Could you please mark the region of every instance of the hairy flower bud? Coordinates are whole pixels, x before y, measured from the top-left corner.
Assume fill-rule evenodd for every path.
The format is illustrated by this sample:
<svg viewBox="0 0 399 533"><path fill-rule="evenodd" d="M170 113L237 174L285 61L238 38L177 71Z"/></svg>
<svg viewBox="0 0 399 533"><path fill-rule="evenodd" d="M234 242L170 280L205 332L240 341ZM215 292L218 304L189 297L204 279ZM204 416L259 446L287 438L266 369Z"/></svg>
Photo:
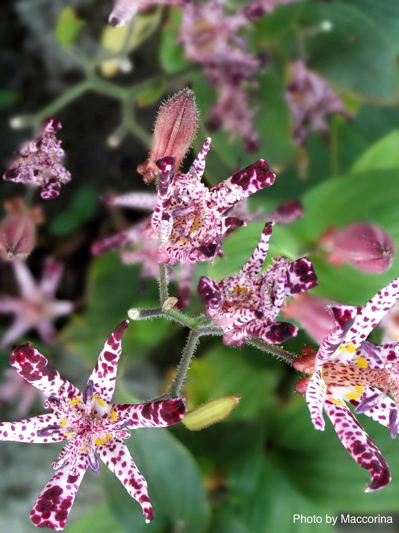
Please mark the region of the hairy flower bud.
<svg viewBox="0 0 399 533"><path fill-rule="evenodd" d="M213 424L224 420L239 403L240 399L239 397L231 396L219 398L207 402L186 413L182 421L185 426L190 430L195 431L203 429Z"/></svg>
<svg viewBox="0 0 399 533"><path fill-rule="evenodd" d="M148 160L138 166L137 170L143 177L147 184L155 179L159 172L158 168L155 163L157 160L166 156L174 156L176 160L176 168L178 169L195 136L198 125L198 112L195 103L194 92L187 88L181 91L170 98L161 106L156 121L154 129L153 146Z"/></svg>
<svg viewBox="0 0 399 533"><path fill-rule="evenodd" d="M368 223L358 222L354 222L342 230L330 229L321 237L321 241L329 252L328 260L336 265L340 265L345 262L349 262L361 270L370 273L381 273L388 269L391 265L395 255L395 246L393 241L389 234L377 225Z"/></svg>
<svg viewBox="0 0 399 533"><path fill-rule="evenodd" d="M35 241L35 225L28 213L22 212L10 212L3 220L0 225L0 258L6 260L11 260L17 257L22 260L24 258L30 253L34 247Z"/></svg>

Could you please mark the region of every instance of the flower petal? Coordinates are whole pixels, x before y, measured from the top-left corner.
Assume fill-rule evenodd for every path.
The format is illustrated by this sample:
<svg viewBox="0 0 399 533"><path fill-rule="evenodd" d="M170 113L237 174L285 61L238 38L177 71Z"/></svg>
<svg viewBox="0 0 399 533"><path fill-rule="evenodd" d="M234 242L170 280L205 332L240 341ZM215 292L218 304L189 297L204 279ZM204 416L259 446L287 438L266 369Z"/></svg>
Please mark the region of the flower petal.
<svg viewBox="0 0 399 533"><path fill-rule="evenodd" d="M317 370L312 376L307 387L306 394L306 402L310 411L312 421L316 429L321 430L325 430L325 422L323 416L323 407L325 399L325 394L324 383L321 376L321 371Z"/></svg>
<svg viewBox="0 0 399 533"><path fill-rule="evenodd" d="M366 493L380 489L387 485L391 480L389 468L385 460L380 451L370 438L349 409L345 406L337 405L326 398L325 405L325 409L333 424L339 438L344 446L349 452L358 464L369 471L371 475L371 481L365 489Z"/></svg>
<svg viewBox="0 0 399 533"><path fill-rule="evenodd" d="M358 313L358 308L351 306L342 305L338 306L331 306L330 309L333 315L335 323L335 328L323 340L319 348L316 359L316 368L318 368L331 357L342 343L349 335L350 329Z"/></svg>
<svg viewBox="0 0 399 533"><path fill-rule="evenodd" d="M0 423L0 440L7 441L13 441L35 443L39 443L58 442L66 439L65 435L61 433L55 433L48 436L38 436L37 433L44 430L50 426L59 426L59 417L52 413L50 414L42 415L29 419L22 420L17 422L4 422Z"/></svg>
<svg viewBox="0 0 399 533"><path fill-rule="evenodd" d="M93 393L101 398L104 402L109 403L112 398L114 391L118 364L122 349L121 342L123 333L129 324L129 321L125 320L115 329L106 342L100 354L96 365L88 381L93 381Z"/></svg>
<svg viewBox="0 0 399 533"><path fill-rule="evenodd" d="M350 329L347 337L348 341L358 346L360 342L365 340L374 327L376 327L381 320L399 299L399 278L396 278L389 284L378 292L361 310L356 318L354 323Z"/></svg>
<svg viewBox="0 0 399 533"><path fill-rule="evenodd" d="M207 153L209 152L211 143L211 138L208 137L204 142L202 147L197 156L193 162L189 170L189 173L193 173L198 179L201 179L205 170L206 160Z"/></svg>
<svg viewBox="0 0 399 533"><path fill-rule="evenodd" d="M47 396L57 396L60 389L63 388L63 395L71 399L80 396L80 391L68 381L64 379L47 359L34 348L30 342L23 345L18 346L13 352L11 356L10 363L24 379L36 387Z"/></svg>
<svg viewBox="0 0 399 533"><path fill-rule="evenodd" d="M48 257L45 262L39 286L40 290L44 293L51 298L53 298L55 294L64 271L64 265L52 257Z"/></svg>
<svg viewBox="0 0 399 533"><path fill-rule="evenodd" d="M71 475L68 465L57 471L41 493L30 514L32 522L38 527L48 527L57 530L63 530L78 489L88 466L88 462L86 456L80 460L77 466L77 471L76 475Z"/></svg>
<svg viewBox="0 0 399 533"><path fill-rule="evenodd" d="M166 427L181 421L185 413L185 400L181 398L167 400L157 401L133 405L125 404L114 404L111 406L119 420L123 421L123 429L129 430L135 428L145 428Z"/></svg>
<svg viewBox="0 0 399 533"><path fill-rule="evenodd" d="M318 285L317 277L313 265L309 259L303 257L290 263L287 273L286 296L306 291Z"/></svg>
<svg viewBox="0 0 399 533"><path fill-rule="evenodd" d="M246 275L250 277L255 275L259 273L262 267L268 252L270 238L272 233L272 229L274 224L273 222L267 222L264 227L261 237L258 244L249 260L244 264L240 272L240 274Z"/></svg>
<svg viewBox="0 0 399 533"><path fill-rule="evenodd" d="M243 326L242 330L246 336L255 336L260 338L270 344L280 344L297 335L298 329L295 325L285 322L275 322L269 325L265 325L254 321Z"/></svg>
<svg viewBox="0 0 399 533"><path fill-rule="evenodd" d="M211 310L217 309L220 307L221 299L221 295L219 287L219 283L212 279L206 276L202 276L199 281L198 290L199 295L204 305L209 306Z"/></svg>
<svg viewBox="0 0 399 533"><path fill-rule="evenodd" d="M151 521L153 517L152 507L149 500L146 481L138 469L131 457L128 449L124 443L118 439L114 439L97 447L97 451L100 457L109 469L115 474L125 487L127 491L141 506L147 522Z"/></svg>

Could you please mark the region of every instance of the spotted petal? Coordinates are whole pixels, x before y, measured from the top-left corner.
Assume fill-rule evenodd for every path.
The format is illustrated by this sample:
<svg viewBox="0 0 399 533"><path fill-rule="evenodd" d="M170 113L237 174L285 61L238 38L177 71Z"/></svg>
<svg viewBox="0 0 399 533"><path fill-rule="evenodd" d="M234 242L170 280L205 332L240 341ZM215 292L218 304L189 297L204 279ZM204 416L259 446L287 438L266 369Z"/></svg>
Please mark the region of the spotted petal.
<svg viewBox="0 0 399 533"><path fill-rule="evenodd" d="M153 517L152 507L149 500L146 481L138 469L131 457L128 449L124 443L118 439L115 439L105 444L98 446L97 450L100 457L109 469L115 474L125 487L127 491L141 506L147 522L151 521Z"/></svg>
<svg viewBox="0 0 399 533"><path fill-rule="evenodd" d="M100 354L96 365L88 381L93 383L93 393L101 398L104 402L109 403L112 398L114 391L118 364L122 349L121 343L123 332L128 326L129 322L125 320L115 329L106 342Z"/></svg>
<svg viewBox="0 0 399 533"><path fill-rule="evenodd" d="M348 341L358 346L360 342L365 340L374 327L376 327L382 319L399 299L399 278L396 278L388 285L377 293L361 310L356 318L354 323L350 329L347 337Z"/></svg>
<svg viewBox="0 0 399 533"><path fill-rule="evenodd" d="M88 466L88 462L86 456L78 462L76 475L71 475L68 465L57 471L41 493L31 512L31 519L34 524L39 527L48 527L57 530L63 530L78 489Z"/></svg>
<svg viewBox="0 0 399 533"><path fill-rule="evenodd" d="M166 427L181 421L185 413L185 400L181 398L168 400L149 402L135 405L123 404L114 404L111 406L115 413L118 421L121 420L123 423L123 429L147 428Z"/></svg>
<svg viewBox="0 0 399 533"><path fill-rule="evenodd" d="M241 274L246 275L250 277L259 273L262 267L268 252L270 238L272 233L272 229L274 224L273 222L267 222L263 230L262 234L257 246L249 260L244 264L240 272Z"/></svg>
<svg viewBox="0 0 399 533"><path fill-rule="evenodd" d="M285 322L275 322L269 325L265 325L258 322L253 321L244 326L242 330L245 336L255 336L260 338L270 344L280 344L297 335L298 328L292 324Z"/></svg>
<svg viewBox="0 0 399 533"><path fill-rule="evenodd" d="M53 396L57 396L61 388L65 396L71 399L80 396L80 391L73 385L62 377L49 361L28 342L24 345L17 346L11 356L10 363L24 379L36 387L47 397Z"/></svg>
<svg viewBox="0 0 399 533"><path fill-rule="evenodd" d="M349 409L345 406L337 405L327 399L325 402L325 409L342 443L359 465L369 471L371 475L371 481L365 489L366 492L374 491L382 488L390 482L391 478L388 466L380 451L370 438Z"/></svg>
<svg viewBox="0 0 399 533"><path fill-rule="evenodd" d="M61 441L66 439L65 435L56 431L57 426L59 429L59 418L54 414L47 414L45 415L40 415L36 417L15 422L6 422L0 423L0 440L7 441L13 441L35 443L44 443ZM38 432L42 432L42 436L38 436Z"/></svg>
<svg viewBox="0 0 399 533"><path fill-rule="evenodd" d="M325 399L325 387L324 383L322 379L320 370L314 373L308 384L306 392L306 402L310 411L312 421L316 429L320 430L324 430L325 426L323 415L323 407Z"/></svg>

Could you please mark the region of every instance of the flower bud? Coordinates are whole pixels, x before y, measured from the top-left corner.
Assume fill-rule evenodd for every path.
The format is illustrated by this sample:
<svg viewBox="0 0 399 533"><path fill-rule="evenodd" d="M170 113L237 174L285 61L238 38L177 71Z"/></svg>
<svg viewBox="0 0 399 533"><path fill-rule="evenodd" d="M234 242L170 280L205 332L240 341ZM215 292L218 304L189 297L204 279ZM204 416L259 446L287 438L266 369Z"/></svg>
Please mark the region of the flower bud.
<svg viewBox="0 0 399 533"><path fill-rule="evenodd" d="M17 257L22 260L24 258L30 253L34 247L35 241L35 225L28 213L15 211L16 212L10 212L3 220L0 225L0 258L7 260L11 260Z"/></svg>
<svg viewBox="0 0 399 533"><path fill-rule="evenodd" d="M124 26L131 21L138 11L139 5L138 1L134 0L115 0L114 7L110 15L109 16L108 21L111 26L118 27Z"/></svg>
<svg viewBox="0 0 399 533"><path fill-rule="evenodd" d="M161 106L155 123L152 149L148 160L138 166L137 172L141 174L146 183L153 181L159 173L158 167L156 166L155 161L166 156L174 156L176 160L176 167L178 169L195 136L198 125L198 112L195 103L194 92L187 88L181 91L170 98Z"/></svg>
<svg viewBox="0 0 399 533"><path fill-rule="evenodd" d="M282 310L284 318L297 320L305 330L308 335L319 344L323 339L331 330L334 326L334 322L333 315L328 311L328 306L334 304L335 302L307 293L300 293L293 295L293 299L285 304Z"/></svg>
<svg viewBox="0 0 399 533"><path fill-rule="evenodd" d="M395 246L393 241L389 234L377 225L368 223L358 222L354 222L342 230L330 229L321 237L321 241L329 253L328 260L338 266L347 261L361 270L370 273L381 273L388 269L392 264L395 254Z"/></svg>
<svg viewBox="0 0 399 533"><path fill-rule="evenodd" d="M203 429L226 418L240 401L240 397L230 396L215 399L205 403L186 413L182 421L185 426L190 430L195 431Z"/></svg>
<svg viewBox="0 0 399 533"><path fill-rule="evenodd" d="M279 206L272 212L268 216L269 220L281 225L285 225L290 223L304 216L304 212L303 207L300 201L296 199L292 199L285 202Z"/></svg>

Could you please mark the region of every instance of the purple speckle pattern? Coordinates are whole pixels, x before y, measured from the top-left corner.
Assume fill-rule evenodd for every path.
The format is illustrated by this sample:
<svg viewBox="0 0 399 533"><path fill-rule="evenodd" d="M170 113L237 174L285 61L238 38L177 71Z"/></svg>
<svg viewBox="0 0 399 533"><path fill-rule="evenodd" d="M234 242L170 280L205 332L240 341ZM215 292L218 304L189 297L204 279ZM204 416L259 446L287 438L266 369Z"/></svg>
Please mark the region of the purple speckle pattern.
<svg viewBox="0 0 399 533"><path fill-rule="evenodd" d="M390 310L399 298L399 279L395 279L386 287L378 292L365 306L360 309L348 306L332 306L331 310L336 326L324 339L316 356L314 373L309 382L306 393L306 399L313 423L317 429L324 430L323 408L331 419L338 435L345 447L357 462L371 473L371 481L365 490L370 491L381 488L391 481L389 469L379 450L365 432L349 409L345 406L345 402L353 404L356 414L365 414L374 420L390 429L391 438L396 438L399 429L398 418L399 394L399 352L398 343L392 343L375 346L366 340L372 330Z"/></svg>
<svg viewBox="0 0 399 533"><path fill-rule="evenodd" d="M158 200L151 218L152 233L149 235L160 240L159 262L175 266L178 262L191 263L213 260L216 255L222 253L221 240L234 221L225 213L236 203L261 189L274 183L276 177L265 160L259 160L245 169L235 174L212 189L208 189L201 181L204 172L206 155L210 147L210 140L208 137L187 174L175 173L175 161L173 157L164 157L156 162L160 171L158 193ZM234 226L239 225L235 219Z"/></svg>
<svg viewBox="0 0 399 533"><path fill-rule="evenodd" d="M7 181L12 181L41 187L41 196L45 199L51 199L57 197L60 192L61 184L65 184L71 180L71 174L63 167L62 163L64 156L64 152L61 147L61 141L56 139L56 134L62 127L60 123L53 119L47 119L44 124L43 129L39 136L24 145L19 152L19 157L3 175L3 179Z"/></svg>
<svg viewBox="0 0 399 533"><path fill-rule="evenodd" d="M251 257L244 265L238 274L223 279L219 282L205 276L200 278L198 289L199 295L206 307L205 314L224 330L223 342L227 345L243 345L247 337L258 337L271 344L279 344L296 335L297 327L289 323L275 321L287 296L299 292L305 291L317 285L317 279L311 262L305 257L292 262L283 257L273 258L273 265L266 270L260 273L267 254L273 223L268 221L264 228L259 242Z"/></svg>
<svg viewBox="0 0 399 533"><path fill-rule="evenodd" d="M140 503L147 522L151 520L153 515L145 480L138 470L122 440L129 437L127 429L165 427L181 421L185 413L185 399L164 400L134 405L109 403L114 392L117 367L121 351L122 336L129 323L125 320L115 329L106 342L83 393L62 377L45 357L29 343L16 348L11 357L11 363L21 376L47 396L46 407L51 413L26 420L0 423L0 440L45 443L67 441L57 461L52 465L57 471L40 495L31 513L31 519L36 526L63 530L77 491L84 474L89 466L97 474L100 470L99 456L122 482L129 493Z"/></svg>

